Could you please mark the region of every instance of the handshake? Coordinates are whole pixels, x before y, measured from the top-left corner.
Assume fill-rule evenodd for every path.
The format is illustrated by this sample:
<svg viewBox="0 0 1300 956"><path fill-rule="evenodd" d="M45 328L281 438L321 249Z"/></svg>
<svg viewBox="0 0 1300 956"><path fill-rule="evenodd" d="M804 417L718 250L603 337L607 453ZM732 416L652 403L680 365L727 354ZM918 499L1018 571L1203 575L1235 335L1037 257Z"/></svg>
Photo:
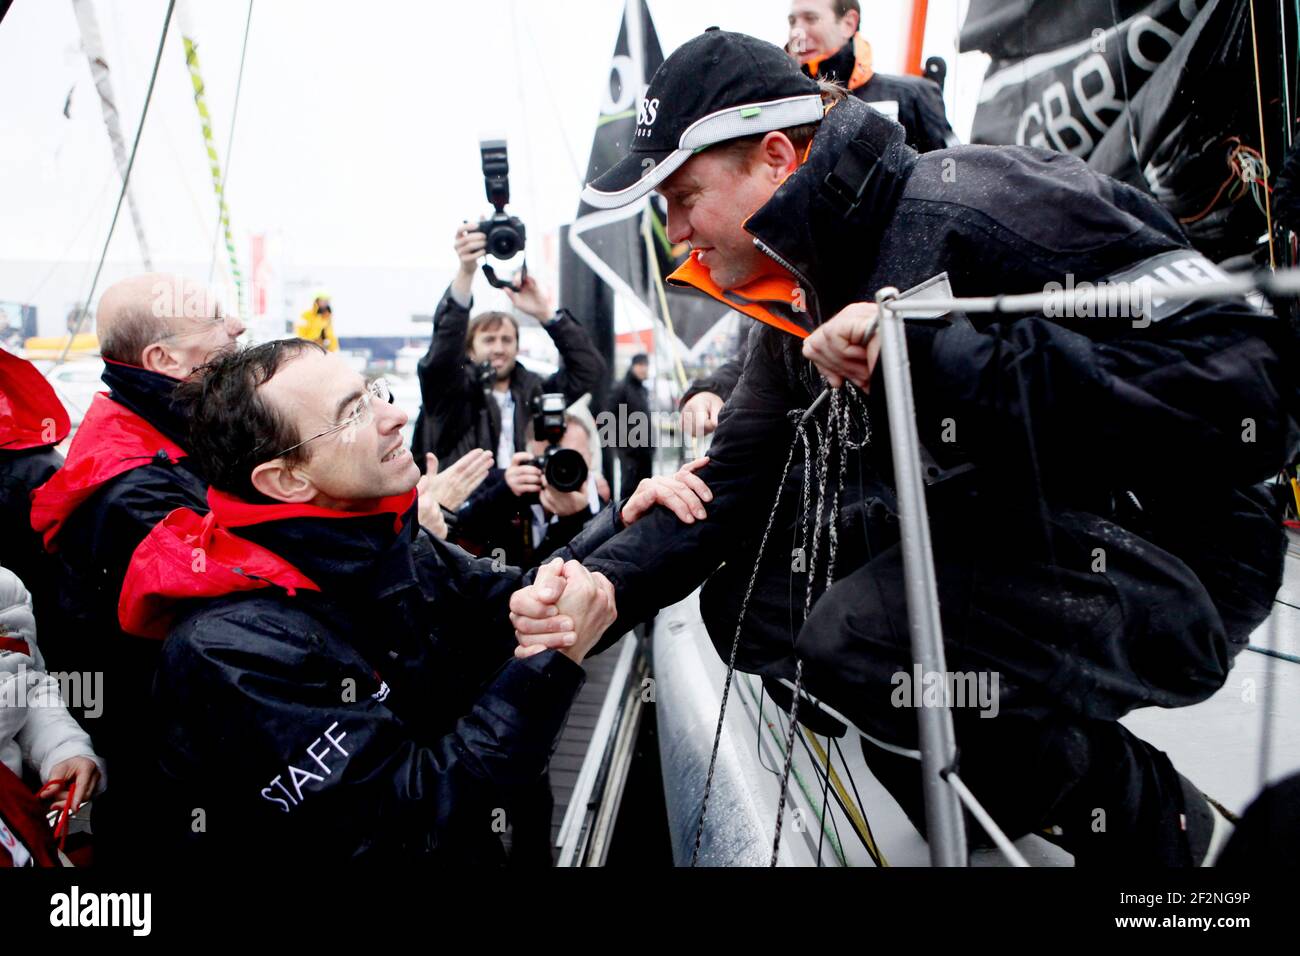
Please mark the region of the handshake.
<svg viewBox="0 0 1300 956"><path fill-rule="evenodd" d="M522 659L553 648L579 664L617 617L613 585L601 573L589 571L576 560L564 561L557 558L539 567L534 584L515 592L510 601L510 616L519 643L514 656Z"/></svg>
<svg viewBox="0 0 1300 956"><path fill-rule="evenodd" d="M539 568L534 583L515 592L510 599L510 617L519 644L514 655L522 659L552 648L579 664L617 618L614 587L603 574L590 571L577 561L556 558ZM713 494L696 472L709 462L706 457L685 464L674 476L659 476L643 480L622 508L621 519L625 527L631 526L656 507L666 508L681 522L688 525L707 518L705 503L713 500Z"/></svg>

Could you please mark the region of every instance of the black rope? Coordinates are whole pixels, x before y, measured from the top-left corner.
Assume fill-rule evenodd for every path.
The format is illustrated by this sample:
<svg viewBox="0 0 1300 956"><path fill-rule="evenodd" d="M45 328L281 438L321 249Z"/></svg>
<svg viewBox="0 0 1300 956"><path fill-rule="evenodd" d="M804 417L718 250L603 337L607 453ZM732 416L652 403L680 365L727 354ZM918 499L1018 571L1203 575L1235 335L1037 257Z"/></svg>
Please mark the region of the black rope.
<svg viewBox="0 0 1300 956"><path fill-rule="evenodd" d="M754 569L742 601L727 665L727 670L716 729L709 762L701 808L691 861L692 868L697 865L703 837L704 826L731 686L734 678L736 659L744 622L748 609L749 602L758 574L763 553L779 507L785 482L799 439L796 433L780 477L772 510L760 542Z"/></svg>
<svg viewBox="0 0 1300 956"><path fill-rule="evenodd" d="M820 549L821 522L825 512L826 494L830 468L830 449L836 442L844 400L843 389L832 389L830 401L831 406L825 431L816 420L812 421L818 440L818 452L815 462L812 457L805 418L801 415L796 420L796 427L805 447L805 469L803 487L804 512L802 517L806 523L808 494L815 480L817 487L816 507L810 541L804 524L803 542L810 545L807 560L807 575L803 621L807 621L812 607L816 576L816 558ZM803 662L796 656L794 685L786 743L786 757L779 795L772 854L769 865L776 867L778 860L788 783L792 767L794 738L797 731L798 712L802 688ZM832 534L828 568L833 569L835 535ZM841 485L845 458L838 455Z"/></svg>

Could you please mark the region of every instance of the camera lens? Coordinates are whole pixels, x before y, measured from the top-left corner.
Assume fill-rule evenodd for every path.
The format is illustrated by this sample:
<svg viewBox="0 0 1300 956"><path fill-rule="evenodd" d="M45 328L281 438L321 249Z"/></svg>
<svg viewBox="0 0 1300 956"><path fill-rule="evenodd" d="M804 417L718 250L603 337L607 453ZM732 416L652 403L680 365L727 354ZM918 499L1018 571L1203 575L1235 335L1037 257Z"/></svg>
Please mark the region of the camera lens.
<svg viewBox="0 0 1300 956"><path fill-rule="evenodd" d="M509 259L516 255L521 246L518 235L511 227L498 227L492 231L488 241L491 252L496 258Z"/></svg>
<svg viewBox="0 0 1300 956"><path fill-rule="evenodd" d="M572 492L584 487L588 474L587 464L581 453L572 449L555 449L548 456L544 472L548 485L561 492Z"/></svg>

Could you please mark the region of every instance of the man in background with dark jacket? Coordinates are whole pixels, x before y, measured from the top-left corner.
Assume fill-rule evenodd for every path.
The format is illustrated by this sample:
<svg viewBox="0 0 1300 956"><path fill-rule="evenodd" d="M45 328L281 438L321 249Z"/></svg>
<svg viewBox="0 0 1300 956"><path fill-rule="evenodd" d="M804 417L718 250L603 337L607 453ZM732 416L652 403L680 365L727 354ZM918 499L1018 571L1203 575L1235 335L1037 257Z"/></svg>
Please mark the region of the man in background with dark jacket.
<svg viewBox="0 0 1300 956"><path fill-rule="evenodd" d="M1065 154L1017 147L966 147L918 156L897 124L799 73L779 49L750 37L711 30L680 47L656 72L646 96L659 101L656 123L639 127L628 157L586 188L584 202L611 209L658 189L667 201L669 241L692 243L692 256L672 277L758 320L745 366L699 474L713 494L709 520L685 528L661 526L655 515L584 560L615 584L622 628L685 596L706 579L700 608L719 651L778 691L802 663L803 685L876 738L905 749L917 747L915 705L895 693L912 665L878 336L868 338L879 288L911 289L945 272L958 297L1043 292L1063 284L1176 276L1203 284L1218 275L1160 206ZM956 315L905 324L919 434L934 460L928 498L947 667L996 681L996 708L955 708L964 782L1011 837L1058 825L1077 863L1195 865L1210 859L1225 827L1166 757L1117 722L1136 706L1187 706L1214 694L1280 585L1284 544L1279 513L1263 482L1289 458L1299 438L1293 338L1287 323L1240 300L1156 301L1139 314ZM924 833L919 764L864 743L870 767ZM800 442L796 423L827 385L836 390ZM545 614L544 603L525 591L514 598L517 615ZM826 512L791 489L802 470Z"/></svg>
<svg viewBox="0 0 1300 956"><path fill-rule="evenodd" d="M904 126L906 144L922 153L957 145L958 141L948 122L941 91L937 83L926 77L882 74L873 70L871 46L859 31L862 17L859 0L792 0L788 21L789 37L786 50L798 61L805 75L835 82L848 89L849 93Z"/></svg>
<svg viewBox="0 0 1300 956"><path fill-rule="evenodd" d="M144 743L148 722L145 710L159 643L123 632L117 610L123 579L137 547L164 516L180 506L205 509L206 480L187 453L186 422L171 400L176 383L223 350L233 349L244 326L238 317L226 314L209 289L179 275L145 274L119 281L103 293L96 316L107 392L96 395L69 448L65 465L33 495L31 523L59 562L61 605L75 633L50 638L51 647L70 668L104 673L107 703L90 731L98 753L106 760L112 785L93 808L97 858L105 862L138 858L148 847L153 765Z"/></svg>
<svg viewBox="0 0 1300 956"><path fill-rule="evenodd" d="M555 343L560 355L560 369L545 380L518 363L519 326L512 314L486 311L470 319L473 279L486 242L484 234L466 222L456 232L455 249L460 262L459 270L435 311L431 346L418 365L422 405L415 427L411 450L422 470L427 452L433 452L445 469L470 450L480 448L494 453L498 470L508 469L515 453L527 450L526 433L533 398L544 393L563 392L567 405L603 386L607 368L585 330L565 310L553 311L547 297L532 275L523 279L519 291L504 290L518 310L536 319Z"/></svg>
<svg viewBox="0 0 1300 956"><path fill-rule="evenodd" d="M167 636L155 686L165 791L159 810L170 833L193 858L242 863L250 846L289 862L393 861L500 862L507 794L541 776L583 676L580 662L614 617L612 588L574 562L553 562L537 574L542 588L563 581L565 596L551 630L559 649L516 648L506 600L525 578L517 568L501 568L427 535L416 522L417 468L401 437L407 419L381 382L370 383L314 343L292 339L262 344L219 360L181 390L192 423L191 448L211 481L209 518L186 508L173 513L145 540L124 584L123 615L137 632ZM561 557L578 557L658 504L679 505L676 490L664 482L605 512Z"/></svg>

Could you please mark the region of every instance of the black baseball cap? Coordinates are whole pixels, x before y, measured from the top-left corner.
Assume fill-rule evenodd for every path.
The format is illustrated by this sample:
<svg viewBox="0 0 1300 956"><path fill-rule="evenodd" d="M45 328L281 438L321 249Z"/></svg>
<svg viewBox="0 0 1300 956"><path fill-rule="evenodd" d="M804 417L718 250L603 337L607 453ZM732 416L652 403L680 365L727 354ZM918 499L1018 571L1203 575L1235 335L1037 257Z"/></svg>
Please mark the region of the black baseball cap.
<svg viewBox="0 0 1300 956"><path fill-rule="evenodd" d="M713 28L683 44L654 73L640 107L636 132L628 155L585 187L581 200L598 209L619 208L644 197L677 170L696 152L723 141L821 121L824 114L818 82L802 73L799 67L781 47L746 35Z"/></svg>

